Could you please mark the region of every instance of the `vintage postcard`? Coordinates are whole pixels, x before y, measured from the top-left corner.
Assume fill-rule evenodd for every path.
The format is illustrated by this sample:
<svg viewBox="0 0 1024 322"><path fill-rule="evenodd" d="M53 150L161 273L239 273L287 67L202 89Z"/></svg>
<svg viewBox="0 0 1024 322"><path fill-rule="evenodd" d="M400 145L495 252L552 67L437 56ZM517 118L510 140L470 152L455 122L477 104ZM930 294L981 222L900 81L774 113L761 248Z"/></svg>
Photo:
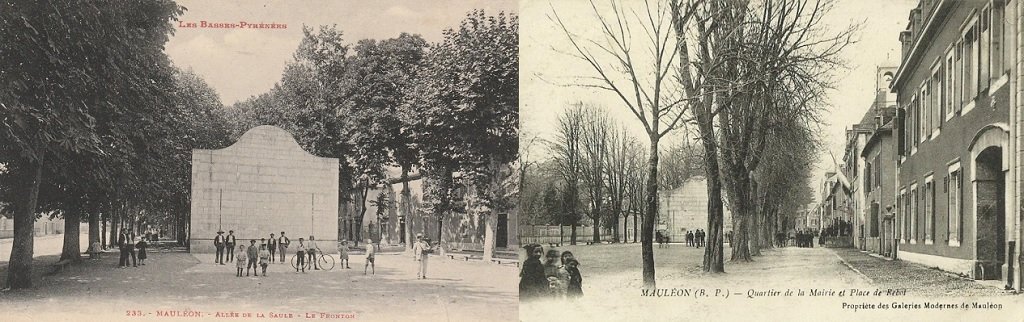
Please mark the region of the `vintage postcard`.
<svg viewBox="0 0 1024 322"><path fill-rule="evenodd" d="M1022 321L1022 240L1021 124L1021 2L1016 0L863 0L705 0L569 1L521 0L522 137L519 241L523 245L519 316L521 321L966 321Z"/></svg>
<svg viewBox="0 0 1024 322"><path fill-rule="evenodd" d="M161 0L153 1L6 1L0 4L0 281L0 321L205 321L209 320L304 321L515 321L518 315L518 270L517 191L519 140L519 4L515 1L213 1Z"/></svg>

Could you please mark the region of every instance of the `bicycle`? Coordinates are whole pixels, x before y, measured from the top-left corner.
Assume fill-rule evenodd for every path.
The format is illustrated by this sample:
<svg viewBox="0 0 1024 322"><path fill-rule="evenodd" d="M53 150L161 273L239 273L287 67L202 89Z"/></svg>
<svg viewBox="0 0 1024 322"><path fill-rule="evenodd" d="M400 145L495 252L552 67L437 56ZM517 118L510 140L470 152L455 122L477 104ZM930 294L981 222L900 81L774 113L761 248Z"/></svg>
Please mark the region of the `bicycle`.
<svg viewBox="0 0 1024 322"><path fill-rule="evenodd" d="M320 269L325 270L332 270L335 265L335 260L332 255L324 253L317 247L317 265ZM297 269L301 268L297 265L297 255L292 255L290 262L293 269ZM307 258L303 263L302 269L306 270L310 269L312 265L311 261L308 260L308 255L304 254Z"/></svg>

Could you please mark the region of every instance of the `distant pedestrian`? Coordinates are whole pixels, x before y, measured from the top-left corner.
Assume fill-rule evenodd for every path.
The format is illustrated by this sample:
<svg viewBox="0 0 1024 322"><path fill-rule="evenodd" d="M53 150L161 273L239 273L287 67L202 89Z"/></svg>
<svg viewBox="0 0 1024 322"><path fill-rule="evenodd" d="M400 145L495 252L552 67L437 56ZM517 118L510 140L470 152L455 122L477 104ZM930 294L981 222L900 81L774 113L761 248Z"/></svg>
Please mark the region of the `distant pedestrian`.
<svg viewBox="0 0 1024 322"><path fill-rule="evenodd" d="M249 246L246 251L246 255L248 259L248 263L246 267L246 276L249 276L249 269L251 268L254 274L258 274L257 268L258 268L259 251L256 245L256 240L252 239Z"/></svg>
<svg viewBox="0 0 1024 322"><path fill-rule="evenodd" d="M119 249L120 254L119 259L119 268L126 268L128 263L129 255L129 245L131 242L131 238L128 233L127 229L122 229L120 234L118 236L116 241Z"/></svg>
<svg viewBox="0 0 1024 322"><path fill-rule="evenodd" d="M267 245L261 245L259 252L259 263L262 270L262 276L266 276L267 269L270 261L271 256Z"/></svg>
<svg viewBox="0 0 1024 322"><path fill-rule="evenodd" d="M138 252L139 265L146 265L145 261L147 258L147 252L148 244L146 238L143 238L135 245Z"/></svg>
<svg viewBox="0 0 1024 322"><path fill-rule="evenodd" d="M366 239L366 261L364 267L364 275L366 274L366 270L367 266L369 266L373 275L375 275L375 249L371 239Z"/></svg>
<svg viewBox="0 0 1024 322"><path fill-rule="evenodd" d="M689 247L694 247L694 235L692 231L687 231L686 236L686 245Z"/></svg>
<svg viewBox="0 0 1024 322"><path fill-rule="evenodd" d="M246 247L243 245L238 245L238 256L236 259L237 277L242 277L242 271L246 266L247 262Z"/></svg>
<svg viewBox="0 0 1024 322"><path fill-rule="evenodd" d="M133 237L128 246L129 248L129 254L131 259L132 265L132 267L138 267L137 252L135 245L136 247L136 242L138 241L137 237Z"/></svg>
<svg viewBox="0 0 1024 322"><path fill-rule="evenodd" d="M341 266L347 269L350 269L349 264L349 249L348 242L345 240L339 242L339 247L338 245L340 261Z"/></svg>
<svg viewBox="0 0 1024 322"><path fill-rule="evenodd" d="M214 245L216 249L216 253L215 262L219 264L224 265L224 249L226 245L225 242L225 238L223 235L224 232L219 230L216 237L214 239Z"/></svg>
<svg viewBox="0 0 1024 322"><path fill-rule="evenodd" d="M539 298L547 294L548 283L544 273L544 267L540 260L544 253L542 246L535 244L531 244L524 246L527 252L527 258L523 263L523 267L520 273L519 296L521 301L527 301Z"/></svg>
<svg viewBox="0 0 1024 322"><path fill-rule="evenodd" d="M416 237L417 241L414 245L413 252L417 256L417 261L419 261L419 268L417 274L417 278L426 279L427 266L428 266L429 253L433 252L429 241L424 239L422 233L417 233Z"/></svg>
<svg viewBox="0 0 1024 322"><path fill-rule="evenodd" d="M233 230L229 230L227 235L224 240L225 246L227 262L230 262L234 260L234 248L237 244L236 241L236 237L233 233ZM221 263L223 264L224 262L222 259Z"/></svg>
<svg viewBox="0 0 1024 322"><path fill-rule="evenodd" d="M290 239L285 236L285 232L283 230L278 240L278 244L280 256L280 262L285 264L286 260L285 258L286 256L287 250L290 244Z"/></svg>
<svg viewBox="0 0 1024 322"><path fill-rule="evenodd" d="M270 262L275 262L276 258L276 252L278 248L278 241L273 233L271 233L269 238L268 241L268 247L267 247L270 257Z"/></svg>
<svg viewBox="0 0 1024 322"><path fill-rule="evenodd" d="M304 239L300 237L298 241L298 244L296 248L296 256L295 254L296 262L296 272L302 271L304 274L305 270L305 254L306 248L305 244Z"/></svg>

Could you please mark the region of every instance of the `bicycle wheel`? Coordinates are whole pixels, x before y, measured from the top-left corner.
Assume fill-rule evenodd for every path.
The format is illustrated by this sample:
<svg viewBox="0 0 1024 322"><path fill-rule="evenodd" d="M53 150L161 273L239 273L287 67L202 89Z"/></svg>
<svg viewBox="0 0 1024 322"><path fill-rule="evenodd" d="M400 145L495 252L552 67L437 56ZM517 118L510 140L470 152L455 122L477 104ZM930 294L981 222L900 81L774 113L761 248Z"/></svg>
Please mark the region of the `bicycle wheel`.
<svg viewBox="0 0 1024 322"><path fill-rule="evenodd" d="M303 265L301 267L297 265L297 256L299 255L293 255L291 258L291 265L294 269L298 269L309 270L311 265L310 261L307 259L303 261ZM307 256L303 255L303 259Z"/></svg>
<svg viewBox="0 0 1024 322"><path fill-rule="evenodd" d="M320 268L326 270L331 270L334 268L335 264L335 259L330 255L324 254L322 255L321 255L319 260L318 260Z"/></svg>

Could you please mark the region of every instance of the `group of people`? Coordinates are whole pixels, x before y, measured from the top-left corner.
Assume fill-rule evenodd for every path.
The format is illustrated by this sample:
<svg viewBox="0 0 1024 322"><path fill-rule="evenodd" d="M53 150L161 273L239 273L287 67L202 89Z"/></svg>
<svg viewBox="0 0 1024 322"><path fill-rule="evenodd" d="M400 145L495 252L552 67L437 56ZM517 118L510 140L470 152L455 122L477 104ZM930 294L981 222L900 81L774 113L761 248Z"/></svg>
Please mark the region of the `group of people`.
<svg viewBox="0 0 1024 322"><path fill-rule="evenodd" d="M698 229L694 231L687 231L686 236L686 242L687 246L700 248L705 246L706 233L702 229Z"/></svg>
<svg viewBox="0 0 1024 322"><path fill-rule="evenodd" d="M131 235L128 229L122 228L117 238L116 242L119 248L120 253L119 260L119 268L128 268L129 258L133 267L137 267L141 265L146 265L145 261L147 257L148 239L151 238L149 234L146 236L141 238ZM93 245L90 247L98 247L97 245Z"/></svg>
<svg viewBox="0 0 1024 322"><path fill-rule="evenodd" d="M523 263L523 267L520 274L519 288L521 301L525 301L537 299L575 299L582 296L582 277L579 267L579 262L570 251L559 252L554 249L550 249L545 253L543 247L537 244L524 245L527 252L527 258ZM541 256L545 257L545 261L541 263Z"/></svg>
<svg viewBox="0 0 1024 322"><path fill-rule="evenodd" d="M812 231L808 230L799 230L795 232L794 239L797 247L803 247L807 248L808 247L813 248L813 240L815 236Z"/></svg>

